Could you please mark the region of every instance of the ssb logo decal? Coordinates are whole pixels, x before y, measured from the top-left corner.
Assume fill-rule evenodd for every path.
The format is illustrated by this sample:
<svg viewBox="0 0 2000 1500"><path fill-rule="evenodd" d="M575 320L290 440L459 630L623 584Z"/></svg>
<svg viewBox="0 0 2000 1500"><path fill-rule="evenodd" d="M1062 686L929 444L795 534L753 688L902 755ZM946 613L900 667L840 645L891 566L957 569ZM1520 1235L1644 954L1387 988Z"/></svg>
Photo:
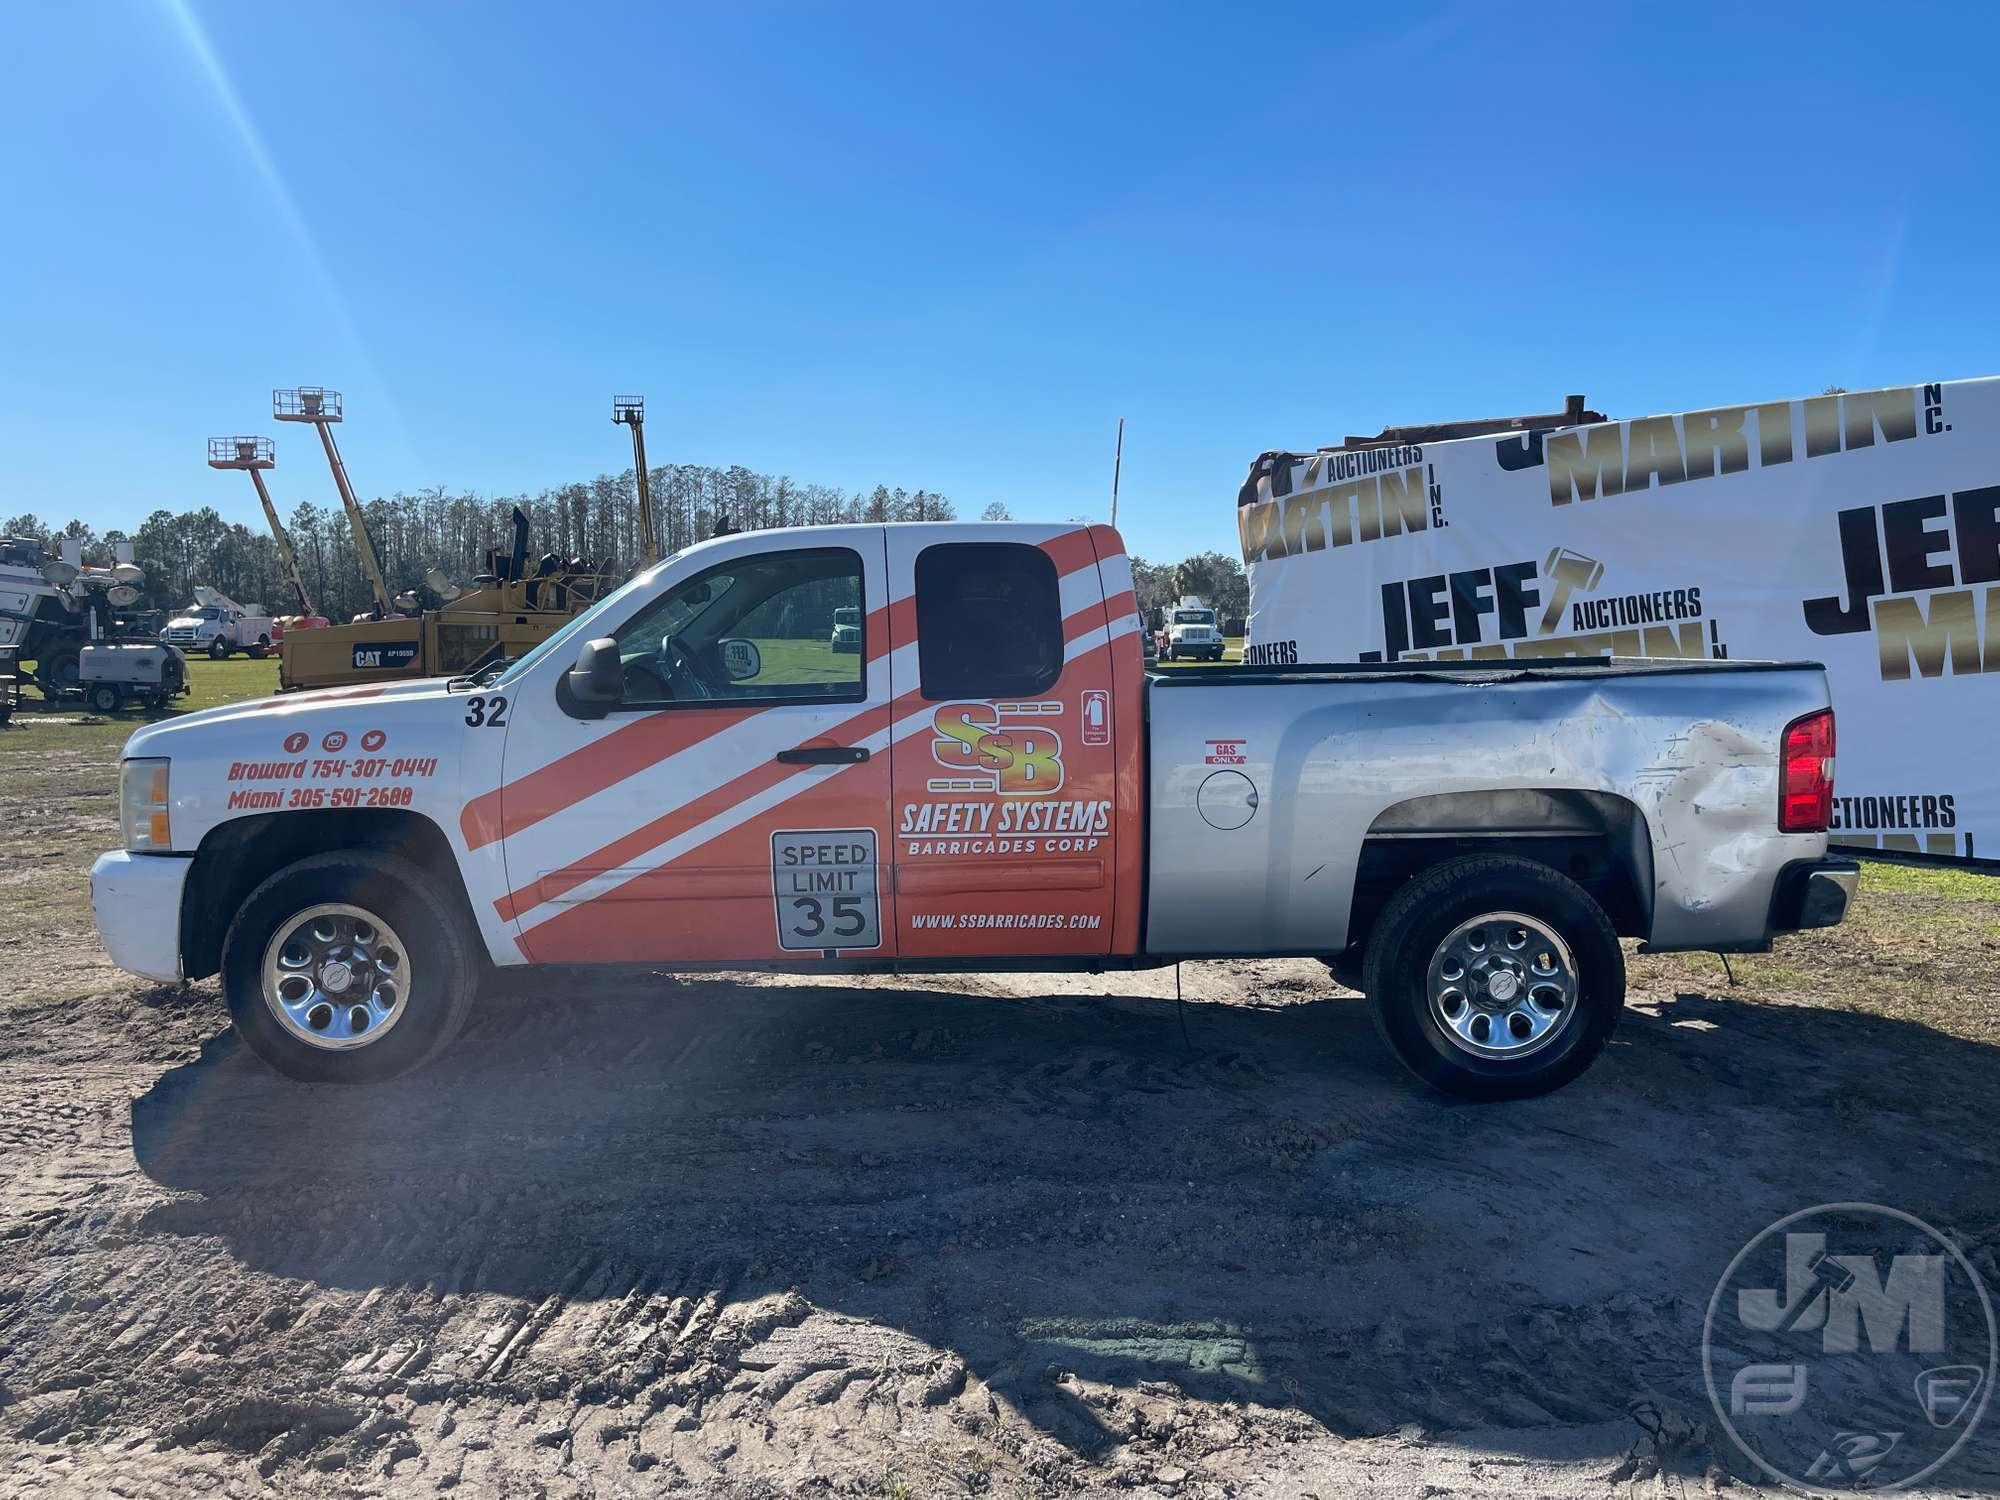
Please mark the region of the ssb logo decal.
<svg viewBox="0 0 2000 1500"><path fill-rule="evenodd" d="M1005 796L1038 796L1057 792L1064 784L1061 735L1040 721L1060 716L1063 706L1059 701L1034 702L958 703L941 706L934 715L933 757L940 766L959 775L929 778L926 789L933 792L989 792Z"/></svg>

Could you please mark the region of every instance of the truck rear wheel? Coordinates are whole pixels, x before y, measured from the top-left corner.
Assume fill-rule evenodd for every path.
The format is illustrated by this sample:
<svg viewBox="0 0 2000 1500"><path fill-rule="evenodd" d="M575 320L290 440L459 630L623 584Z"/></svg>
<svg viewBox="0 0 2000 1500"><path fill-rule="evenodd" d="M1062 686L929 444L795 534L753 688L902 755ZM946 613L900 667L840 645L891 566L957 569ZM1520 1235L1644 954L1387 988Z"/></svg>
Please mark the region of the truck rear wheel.
<svg viewBox="0 0 2000 1500"><path fill-rule="evenodd" d="M371 850L314 855L281 869L254 890L229 927L222 953L222 982L236 1030L249 1048L279 1071L301 1081L359 1083L391 1079L428 1061L458 1033L476 994L480 969L471 925L434 880L405 860Z"/></svg>
<svg viewBox="0 0 2000 1500"><path fill-rule="evenodd" d="M1401 1062L1420 1079L1445 1092L1476 1099L1522 1098L1548 1092L1578 1077L1605 1047L1617 1023L1626 992L1623 955L1610 921L1588 892L1549 866L1510 856L1474 856L1446 861L1411 880L1384 906L1369 940L1363 979L1379 1031Z"/></svg>

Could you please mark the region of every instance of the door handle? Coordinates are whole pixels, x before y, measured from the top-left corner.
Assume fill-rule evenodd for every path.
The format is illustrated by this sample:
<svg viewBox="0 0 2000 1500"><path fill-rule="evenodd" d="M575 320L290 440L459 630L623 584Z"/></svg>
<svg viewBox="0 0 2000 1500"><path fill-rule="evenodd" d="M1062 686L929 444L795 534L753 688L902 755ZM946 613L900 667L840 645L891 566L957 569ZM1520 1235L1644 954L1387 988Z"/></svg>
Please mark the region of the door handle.
<svg viewBox="0 0 2000 1500"><path fill-rule="evenodd" d="M837 764L844 765L864 763L870 758L870 751L865 747L805 745L777 752L775 759L779 762L789 764Z"/></svg>

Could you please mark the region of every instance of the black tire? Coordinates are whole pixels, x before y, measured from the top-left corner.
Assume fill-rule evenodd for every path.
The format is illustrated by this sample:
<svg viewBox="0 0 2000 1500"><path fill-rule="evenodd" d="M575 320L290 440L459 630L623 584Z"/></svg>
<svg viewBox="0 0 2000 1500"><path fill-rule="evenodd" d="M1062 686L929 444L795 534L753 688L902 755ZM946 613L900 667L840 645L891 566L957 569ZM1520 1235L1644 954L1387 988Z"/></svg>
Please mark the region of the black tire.
<svg viewBox="0 0 2000 1500"><path fill-rule="evenodd" d="M281 869L256 888L239 910L223 943L221 981L238 1035L253 1052L286 1076L308 1082L364 1083L388 1080L422 1065L443 1049L459 1031L477 994L483 968L469 919L437 880L406 860L370 850L314 855ZM379 1040L335 1051L305 1042L286 1028L263 996L261 973L266 948L288 920L323 902L346 904L393 918L393 929L407 949L412 989L399 999L393 1025L386 1024Z"/></svg>
<svg viewBox="0 0 2000 1500"><path fill-rule="evenodd" d="M118 688L109 684L96 684L89 689L88 700L90 708L95 712L107 716L116 713L122 705L122 694Z"/></svg>
<svg viewBox="0 0 2000 1500"><path fill-rule="evenodd" d="M1421 1080L1442 1091L1471 1099L1490 1100L1530 1097L1562 1087L1587 1069L1611 1038L1625 1000L1625 969L1617 936L1601 907L1583 888L1548 866L1516 857L1492 855L1452 859L1423 872L1401 888L1382 909L1368 941L1362 980L1379 1032L1400 1061ZM1519 1058L1479 1057L1450 1035L1432 1010L1427 987L1430 963L1442 944L1461 924L1487 913L1518 913L1546 925L1563 941L1574 964L1576 995L1547 1043Z"/></svg>
<svg viewBox="0 0 2000 1500"><path fill-rule="evenodd" d="M208 648L208 654L211 659L217 661L225 660L230 655L231 649L230 643L226 640L219 637L211 642Z"/></svg>
<svg viewBox="0 0 2000 1500"><path fill-rule="evenodd" d="M45 660L38 662L35 679L47 701L57 701L81 689L79 650L75 647L58 648Z"/></svg>

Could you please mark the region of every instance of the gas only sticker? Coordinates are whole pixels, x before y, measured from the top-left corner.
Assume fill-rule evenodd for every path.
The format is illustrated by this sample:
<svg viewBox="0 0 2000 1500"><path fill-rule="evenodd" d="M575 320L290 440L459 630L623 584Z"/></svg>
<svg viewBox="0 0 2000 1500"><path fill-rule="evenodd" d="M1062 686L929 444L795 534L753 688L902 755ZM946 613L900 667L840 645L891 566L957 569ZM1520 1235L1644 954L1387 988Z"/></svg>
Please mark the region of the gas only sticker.
<svg viewBox="0 0 2000 1500"><path fill-rule="evenodd" d="M822 951L877 948L881 943L876 833L871 829L777 831L772 834L772 869L779 947L788 951Z"/></svg>

